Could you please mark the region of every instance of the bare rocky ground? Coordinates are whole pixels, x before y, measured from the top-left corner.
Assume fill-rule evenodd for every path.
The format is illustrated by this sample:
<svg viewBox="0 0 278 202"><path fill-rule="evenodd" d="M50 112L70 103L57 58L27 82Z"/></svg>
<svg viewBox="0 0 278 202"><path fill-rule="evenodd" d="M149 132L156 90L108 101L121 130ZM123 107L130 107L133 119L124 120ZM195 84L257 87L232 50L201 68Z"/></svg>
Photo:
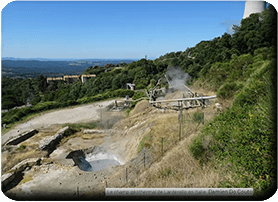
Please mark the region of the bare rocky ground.
<svg viewBox="0 0 278 202"><path fill-rule="evenodd" d="M114 170L111 168L97 172L88 172L80 170L77 166L69 166L61 165L54 163L49 163L38 166L34 166L29 170L25 171L25 179L29 178L31 180L14 188L10 190L6 193L8 197L16 199L26 200L41 199L39 200L52 199L74 199L88 197L95 197L99 196L104 193L104 189L106 185L104 180L108 178L109 174Z"/></svg>
<svg viewBox="0 0 278 202"><path fill-rule="evenodd" d="M98 112L100 109L99 105L102 105L102 109L110 105L114 102L114 100L110 100L108 101L104 101L91 104L83 105L79 107L64 109L59 110L52 112L43 114L43 115L36 117L25 123L17 125L16 127L5 134L1 136L2 144L4 143L9 139L16 136L25 131L27 131L34 128L36 129L45 128L49 128L54 125L60 124L71 123L75 123L95 121L100 119L100 113Z"/></svg>
<svg viewBox="0 0 278 202"><path fill-rule="evenodd" d="M8 190L5 194L9 197L15 199L27 200L40 199L40 200L53 199L61 200L68 199L96 199L104 196L104 191L106 187L139 187L143 185L148 187L152 186L143 178L148 173L147 168L158 165L158 163L150 164L152 155L149 151L148 161L146 168L142 167L142 157L143 151L138 154L138 146L143 138L151 133L155 134L157 132L162 134L168 130L172 133L176 130L176 121L179 114L175 111L167 111L154 108L149 105L147 101L141 101L131 113L129 117L121 119L123 112L106 112L102 111L102 119L105 133L101 134L83 134L82 131L75 134L62 140L55 150L46 159L45 155L38 152L37 148L41 139L55 134L61 127L62 123L86 122L99 119L100 113L98 105L108 106L112 104L113 100L78 107L71 109L61 110L47 114L33 119L32 123L40 124L46 120L49 126L42 128L40 132L17 146L25 144L28 156L21 154L18 150L12 158L17 158L18 162L31 157L41 157L40 165L36 165L26 169L23 173L23 178L19 184ZM66 159L66 156L72 151L91 147L96 145L100 146L110 153L115 154L122 165L111 165L104 170L89 172L84 171L78 168L74 163L72 159ZM7 167L5 172L8 172L13 165L6 166L11 158L9 151L2 151L2 175L3 173L3 168ZM173 126L167 126L171 120L175 120ZM164 125L165 128L156 129L157 125ZM126 176L126 167L129 171L128 179ZM115 123L112 128L109 123ZM173 158L168 151L169 158ZM10 133L5 138L12 134L11 130ZM21 123L21 128L25 125ZM159 134L157 138L160 140ZM157 183L153 181L154 185Z"/></svg>
<svg viewBox="0 0 278 202"><path fill-rule="evenodd" d="M41 123L48 118L52 119L47 122L49 126L39 128L39 133L28 139L16 146L12 146L8 149L2 149L2 174L11 172L11 169L18 163L31 158L37 157L41 158L40 165L36 165L23 171L23 178L18 184L4 193L11 198L18 199L52 198L61 199L80 197L97 197L104 194L104 188L113 183L119 185L125 183L124 175L116 179L110 180L109 175L116 170L125 170L123 166L110 165L107 169L95 172L88 172L80 170L74 163L72 159L65 159L70 151L87 148L97 145L101 145L107 152L115 154L123 165L128 160L137 155L125 155L130 148L126 145L131 137L135 132L136 127L130 128L125 127L124 133L126 134L122 135L122 130L114 132L114 128L109 128L111 124L118 122L123 116L123 112L118 111L108 112L104 110L100 113L98 105L103 105L103 108L114 102L109 101L72 109L60 110L56 113L54 112L32 119L32 123ZM105 134L83 134L82 131L75 134L62 141L52 153L46 158L46 154L38 149L40 143L43 138L52 136L62 127L61 123L67 123L96 120L102 117ZM2 141L15 131L15 129L2 136ZM21 129L28 129L27 124L21 124ZM78 113L83 113L84 116L75 117ZM69 119L59 118L65 114ZM21 146L27 147L18 151ZM88 111L88 107L94 110Z"/></svg>

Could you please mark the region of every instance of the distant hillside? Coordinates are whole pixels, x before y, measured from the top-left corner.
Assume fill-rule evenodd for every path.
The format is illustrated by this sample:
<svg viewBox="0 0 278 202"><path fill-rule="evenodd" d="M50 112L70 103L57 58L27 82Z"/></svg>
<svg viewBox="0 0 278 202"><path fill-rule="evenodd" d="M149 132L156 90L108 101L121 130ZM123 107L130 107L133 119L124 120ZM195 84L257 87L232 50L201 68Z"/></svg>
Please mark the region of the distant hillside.
<svg viewBox="0 0 278 202"><path fill-rule="evenodd" d="M61 76L67 74L80 74L84 72L89 66L94 65L100 65L104 66L106 64L118 64L123 62L130 63L134 60L124 59L98 59L76 60L67 60L60 61L44 59L38 59L28 60L16 58L3 58L1 62L2 70L2 77L25 78L35 78L41 74L44 76Z"/></svg>

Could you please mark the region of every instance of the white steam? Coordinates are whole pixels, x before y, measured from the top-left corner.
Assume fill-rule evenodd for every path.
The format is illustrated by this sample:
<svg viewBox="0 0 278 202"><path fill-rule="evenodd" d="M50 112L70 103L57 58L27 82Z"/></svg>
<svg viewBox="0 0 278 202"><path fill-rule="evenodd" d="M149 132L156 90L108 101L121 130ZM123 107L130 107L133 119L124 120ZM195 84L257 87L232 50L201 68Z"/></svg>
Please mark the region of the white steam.
<svg viewBox="0 0 278 202"><path fill-rule="evenodd" d="M183 71L178 67L169 67L167 68L167 72L166 74L170 81L172 87L176 90L186 90L184 86L185 84L186 86L186 81L191 78L189 74Z"/></svg>

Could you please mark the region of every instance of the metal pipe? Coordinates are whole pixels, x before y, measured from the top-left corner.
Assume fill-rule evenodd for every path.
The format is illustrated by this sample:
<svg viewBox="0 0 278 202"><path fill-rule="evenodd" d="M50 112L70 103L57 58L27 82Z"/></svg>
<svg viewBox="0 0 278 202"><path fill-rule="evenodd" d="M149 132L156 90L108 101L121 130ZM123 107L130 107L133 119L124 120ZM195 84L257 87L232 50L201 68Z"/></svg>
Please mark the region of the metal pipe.
<svg viewBox="0 0 278 202"><path fill-rule="evenodd" d="M151 105L153 103L170 102L184 101L195 100L209 99L213 99L217 97L218 96L215 95L211 96L201 97L185 98L175 99L167 100L151 101L150 100Z"/></svg>
<svg viewBox="0 0 278 202"><path fill-rule="evenodd" d="M178 122L179 120L179 142L181 139L181 123L182 119L181 121L182 117L182 103L181 102L179 106L179 110L180 112Z"/></svg>

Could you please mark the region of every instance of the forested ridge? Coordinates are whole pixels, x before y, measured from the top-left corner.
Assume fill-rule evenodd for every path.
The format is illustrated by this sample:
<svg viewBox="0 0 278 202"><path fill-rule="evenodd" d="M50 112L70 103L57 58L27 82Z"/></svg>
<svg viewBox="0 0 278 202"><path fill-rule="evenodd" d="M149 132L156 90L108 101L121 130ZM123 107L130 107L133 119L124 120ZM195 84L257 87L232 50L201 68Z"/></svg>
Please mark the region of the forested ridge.
<svg viewBox="0 0 278 202"><path fill-rule="evenodd" d="M262 14L252 14L249 18L243 19L240 26L234 26L234 33L231 35L227 33L208 41L202 41L195 46L182 51L168 53L154 60L148 60L144 59L128 64L120 64L121 68L114 68L119 65L108 64L104 66L90 66L83 74L96 74L97 76L83 83L79 82L74 84L63 84L62 82L55 84L48 84L45 77L41 75L33 79L13 79L2 77L2 109L10 109L16 106L24 105L29 101L33 106L28 109L22 109L12 110L2 114L2 122L11 123L19 120L27 114L34 112L55 108L84 103L120 96L127 94L133 97L134 91L126 90L126 83L136 83L136 89L142 89L149 88L155 84L167 71L167 67L172 66L179 67L191 76L191 81L201 80L210 83L216 89L220 88L223 83L219 82L215 85L215 79L227 78L229 73L226 68L224 70L220 64L227 64L236 58L256 57L263 60L263 59L276 57L276 28L277 24L276 19L276 11L271 4ZM238 66L242 71L248 68L248 62L240 60ZM229 80L237 79L237 75L233 75ZM212 76L215 73L216 78ZM228 67L233 69L233 66Z"/></svg>

